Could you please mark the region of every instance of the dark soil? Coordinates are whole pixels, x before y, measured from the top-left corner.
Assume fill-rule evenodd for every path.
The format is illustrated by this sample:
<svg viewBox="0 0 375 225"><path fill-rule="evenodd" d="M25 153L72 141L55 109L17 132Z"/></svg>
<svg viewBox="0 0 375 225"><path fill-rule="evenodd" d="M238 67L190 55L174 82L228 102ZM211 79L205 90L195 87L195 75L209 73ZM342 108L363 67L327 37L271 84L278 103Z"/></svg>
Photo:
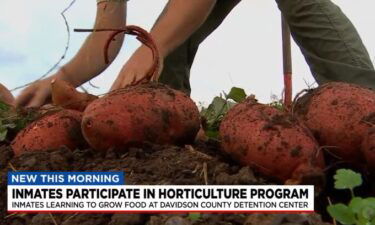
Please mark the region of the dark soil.
<svg viewBox="0 0 375 225"><path fill-rule="evenodd" d="M194 219L188 215L144 215L122 214L57 214L53 215L45 214L28 214L8 215L6 211L6 187L7 181L6 177L7 171L14 169L18 170L81 171L126 171L126 184L168 184L183 185L192 184L196 185L203 184L224 184L228 185L241 184L270 184L270 182L254 173L250 168L238 166L217 150L216 144L210 143L198 143L193 146L178 147L174 146L146 146L142 148L132 148L124 154L120 154L110 151L104 154L96 152L90 149L70 151L66 148L44 152L27 153L15 158L11 149L5 145L0 147L0 225L56 225L142 225L323 225L328 223L323 223L318 215L261 215L255 214L251 215L237 214L230 215L216 214L207 214L201 215Z"/></svg>

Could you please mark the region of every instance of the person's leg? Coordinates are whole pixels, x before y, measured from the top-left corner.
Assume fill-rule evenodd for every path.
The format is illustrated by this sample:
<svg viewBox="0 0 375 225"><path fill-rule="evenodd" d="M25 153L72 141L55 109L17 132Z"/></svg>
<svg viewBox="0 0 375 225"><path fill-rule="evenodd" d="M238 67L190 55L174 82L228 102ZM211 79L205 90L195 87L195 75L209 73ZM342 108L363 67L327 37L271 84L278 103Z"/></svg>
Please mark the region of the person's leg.
<svg viewBox="0 0 375 225"><path fill-rule="evenodd" d="M190 94L190 70L194 60L196 53L201 42L213 32L223 21L226 17L231 11L241 0L218 0L215 6L210 15L202 26L187 40L167 57L164 61L164 66L163 70L159 79L160 82L166 84L175 89L183 91L188 94Z"/></svg>
<svg viewBox="0 0 375 225"><path fill-rule="evenodd" d="M375 73L374 68L367 51L358 33L353 25L350 21L338 7L329 0L276 0L279 7L290 27L294 40L299 46L306 60L310 67L312 73L319 85L320 84L331 81L339 81L357 84L375 89Z"/></svg>

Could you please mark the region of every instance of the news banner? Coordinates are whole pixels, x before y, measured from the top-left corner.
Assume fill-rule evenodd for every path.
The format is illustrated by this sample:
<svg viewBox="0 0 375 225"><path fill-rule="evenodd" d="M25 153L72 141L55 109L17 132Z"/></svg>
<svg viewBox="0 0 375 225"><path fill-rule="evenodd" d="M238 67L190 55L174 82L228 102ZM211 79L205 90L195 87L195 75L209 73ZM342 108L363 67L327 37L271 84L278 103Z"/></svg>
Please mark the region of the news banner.
<svg viewBox="0 0 375 225"><path fill-rule="evenodd" d="M248 213L263 212L286 213L308 213L314 211L314 186L262 185L142 185L126 185L124 172L9 172L7 193L8 199L8 212L37 213L49 212L58 213L80 212L85 213L105 213L112 212L135 213L172 213L176 212L229 213Z"/></svg>

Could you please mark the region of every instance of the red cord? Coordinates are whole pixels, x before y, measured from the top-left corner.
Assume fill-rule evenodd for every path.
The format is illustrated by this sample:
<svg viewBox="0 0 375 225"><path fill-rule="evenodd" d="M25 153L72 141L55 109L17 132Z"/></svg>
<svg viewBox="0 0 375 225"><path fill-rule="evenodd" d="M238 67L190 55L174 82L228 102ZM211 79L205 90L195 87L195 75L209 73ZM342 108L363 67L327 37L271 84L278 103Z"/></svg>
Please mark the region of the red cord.
<svg viewBox="0 0 375 225"><path fill-rule="evenodd" d="M151 49L153 58L153 64L148 73L144 77L137 81L132 83L131 85L136 85L141 83L145 81L145 80L150 81L156 76L159 71L160 66L160 62L159 53L156 45L152 37L147 31L142 28L133 25L129 25L122 29L75 29L74 32L94 32L113 31L113 32L108 39L104 47L104 59L106 64L110 63L109 62L109 48L111 43L118 34L123 33L131 35L137 36L137 40L138 40Z"/></svg>

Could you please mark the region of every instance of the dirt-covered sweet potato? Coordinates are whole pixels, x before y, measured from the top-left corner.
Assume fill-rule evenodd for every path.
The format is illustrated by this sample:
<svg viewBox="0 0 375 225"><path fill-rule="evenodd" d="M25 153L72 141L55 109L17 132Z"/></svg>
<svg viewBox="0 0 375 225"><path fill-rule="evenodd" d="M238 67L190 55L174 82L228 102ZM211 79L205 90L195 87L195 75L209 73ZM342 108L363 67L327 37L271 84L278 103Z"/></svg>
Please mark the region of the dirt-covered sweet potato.
<svg viewBox="0 0 375 225"><path fill-rule="evenodd" d="M65 146L73 150L78 147L85 146L81 131L81 127L82 113L74 110L60 110L62 111L52 112L33 122L19 132L11 144L13 150L16 156L26 152L45 151L45 150L54 149Z"/></svg>
<svg viewBox="0 0 375 225"><path fill-rule="evenodd" d="M54 105L64 107L62 108L76 110L83 112L89 103L98 98L99 97L86 93L82 93L77 91L73 86L66 82L62 80L53 80L51 83L52 97L52 101Z"/></svg>
<svg viewBox="0 0 375 225"><path fill-rule="evenodd" d="M303 182L305 178L317 176L321 176L324 165L324 161L323 156L316 141L308 129L293 117L271 106L260 104L253 98L249 98L244 102L233 107L224 118L220 127L220 136L222 140L222 149L243 165L250 165L264 175L284 181L291 179Z"/></svg>
<svg viewBox="0 0 375 225"><path fill-rule="evenodd" d="M5 103L9 105L14 105L14 101L15 101L14 97L11 93L5 86L0 83L0 101Z"/></svg>
<svg viewBox="0 0 375 225"><path fill-rule="evenodd" d="M112 92L105 96L92 102L86 109L83 116L82 127L83 134L86 140L94 149L101 150L106 150L112 148L119 150L131 146L136 146L145 142L149 142L159 144L183 144L193 141L200 127L200 119L198 110L196 105L188 96L181 92L171 89L164 85L155 83L148 83L129 87Z"/></svg>
<svg viewBox="0 0 375 225"><path fill-rule="evenodd" d="M332 82L321 86L316 89L311 91L297 101L295 111L311 130L321 146L330 146L329 151L343 160L350 162L362 162L362 155L360 151L360 147L364 136L371 125L371 116L375 111L375 91L355 85L346 83Z"/></svg>
<svg viewBox="0 0 375 225"><path fill-rule="evenodd" d="M366 134L362 143L362 152L369 168L373 171L375 171L375 124L373 127L368 130L367 134Z"/></svg>

